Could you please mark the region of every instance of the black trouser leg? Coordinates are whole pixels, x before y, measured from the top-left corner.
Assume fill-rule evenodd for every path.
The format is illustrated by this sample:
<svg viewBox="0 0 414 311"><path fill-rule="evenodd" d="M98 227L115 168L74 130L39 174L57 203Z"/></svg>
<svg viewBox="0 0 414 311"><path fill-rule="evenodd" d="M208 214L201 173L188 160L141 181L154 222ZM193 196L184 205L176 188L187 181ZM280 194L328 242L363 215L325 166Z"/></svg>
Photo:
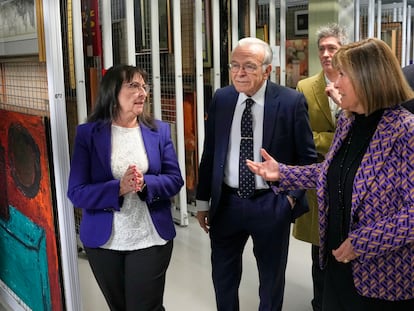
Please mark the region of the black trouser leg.
<svg viewBox="0 0 414 311"><path fill-rule="evenodd" d="M165 283L165 276L172 254L173 242L170 241L166 244L133 251L118 251L99 248L85 248L92 271L111 311L160 311L164 310L163 303L163 298Z"/></svg>
<svg viewBox="0 0 414 311"><path fill-rule="evenodd" d="M319 246L312 245L311 254L312 252L312 271L313 289L313 293L312 306L314 311L318 311L322 310L322 303L324 284L324 271L320 269L319 262Z"/></svg>

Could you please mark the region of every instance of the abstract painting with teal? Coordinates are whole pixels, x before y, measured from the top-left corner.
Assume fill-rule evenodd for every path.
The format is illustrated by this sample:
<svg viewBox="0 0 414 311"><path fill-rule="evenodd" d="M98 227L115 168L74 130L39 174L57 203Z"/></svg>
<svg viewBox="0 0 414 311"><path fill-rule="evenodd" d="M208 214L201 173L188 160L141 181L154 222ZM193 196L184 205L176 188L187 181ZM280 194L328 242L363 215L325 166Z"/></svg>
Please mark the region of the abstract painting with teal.
<svg viewBox="0 0 414 311"><path fill-rule="evenodd" d="M0 218L0 257L0 279L29 307L34 311L47 310L52 310L51 304L46 246L45 231L40 227L13 207L9 205L10 217L8 222Z"/></svg>
<svg viewBox="0 0 414 311"><path fill-rule="evenodd" d="M66 311L61 278L59 242L59 232L57 228L57 209L54 191L54 178L51 152L50 129L49 121L47 117L24 114L0 109L0 252L0 292L14 300L25 309L40 310Z"/></svg>

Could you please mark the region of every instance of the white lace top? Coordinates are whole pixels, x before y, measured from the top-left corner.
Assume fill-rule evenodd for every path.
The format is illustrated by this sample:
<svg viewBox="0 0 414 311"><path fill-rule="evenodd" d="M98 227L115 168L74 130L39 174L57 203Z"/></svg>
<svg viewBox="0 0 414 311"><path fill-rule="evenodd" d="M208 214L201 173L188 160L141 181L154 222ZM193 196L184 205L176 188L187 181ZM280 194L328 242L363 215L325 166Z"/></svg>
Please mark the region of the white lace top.
<svg viewBox="0 0 414 311"><path fill-rule="evenodd" d="M153 246L166 244L166 241L160 237L153 224L146 202L141 200L136 193L129 193L123 196L125 197L120 212L114 211L113 227L111 236L107 243L102 246L104 248L118 250L134 250L141 249ZM140 128L125 128L112 125L112 143L111 166L113 176L118 179L122 177L129 165L134 164L144 173L148 170L148 159L142 137Z"/></svg>

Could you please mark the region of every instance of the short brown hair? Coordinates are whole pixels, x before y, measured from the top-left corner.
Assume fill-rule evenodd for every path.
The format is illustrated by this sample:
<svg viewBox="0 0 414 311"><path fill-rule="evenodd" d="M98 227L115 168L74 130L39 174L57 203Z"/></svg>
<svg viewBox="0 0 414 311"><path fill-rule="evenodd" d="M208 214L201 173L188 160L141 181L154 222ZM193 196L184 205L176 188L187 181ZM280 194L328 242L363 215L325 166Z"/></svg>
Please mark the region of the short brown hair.
<svg viewBox="0 0 414 311"><path fill-rule="evenodd" d="M336 69L345 71L348 75L354 88L356 95L363 106L367 115L377 110L392 107L414 97L414 94L407 82L402 71L398 60L389 47L384 41L374 38L368 38L368 39L342 46L333 57L333 65Z"/></svg>
<svg viewBox="0 0 414 311"><path fill-rule="evenodd" d="M316 33L317 39L317 44L319 47L320 40L325 38L332 37L336 38L338 42L338 44L342 46L343 45L347 44L349 42L347 32L345 27L342 27L337 24L333 23L331 23L326 25L319 27Z"/></svg>

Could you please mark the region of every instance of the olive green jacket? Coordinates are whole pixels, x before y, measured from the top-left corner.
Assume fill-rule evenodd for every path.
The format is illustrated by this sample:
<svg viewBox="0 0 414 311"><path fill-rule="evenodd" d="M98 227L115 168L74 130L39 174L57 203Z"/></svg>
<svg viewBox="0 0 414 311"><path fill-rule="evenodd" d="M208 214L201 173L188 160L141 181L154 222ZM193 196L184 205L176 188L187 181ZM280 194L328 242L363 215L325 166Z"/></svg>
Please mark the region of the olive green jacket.
<svg viewBox="0 0 414 311"><path fill-rule="evenodd" d="M335 124L330 111L328 98L325 92L326 83L323 71L318 74L297 82L297 91L303 93L308 104L308 109L310 124L313 132L313 136L319 161L322 161L331 144L335 130ZM293 236L298 239L304 241L309 242L315 245L319 245L318 207L315 190L308 190L306 193L309 205L309 212L296 219L293 229Z"/></svg>

